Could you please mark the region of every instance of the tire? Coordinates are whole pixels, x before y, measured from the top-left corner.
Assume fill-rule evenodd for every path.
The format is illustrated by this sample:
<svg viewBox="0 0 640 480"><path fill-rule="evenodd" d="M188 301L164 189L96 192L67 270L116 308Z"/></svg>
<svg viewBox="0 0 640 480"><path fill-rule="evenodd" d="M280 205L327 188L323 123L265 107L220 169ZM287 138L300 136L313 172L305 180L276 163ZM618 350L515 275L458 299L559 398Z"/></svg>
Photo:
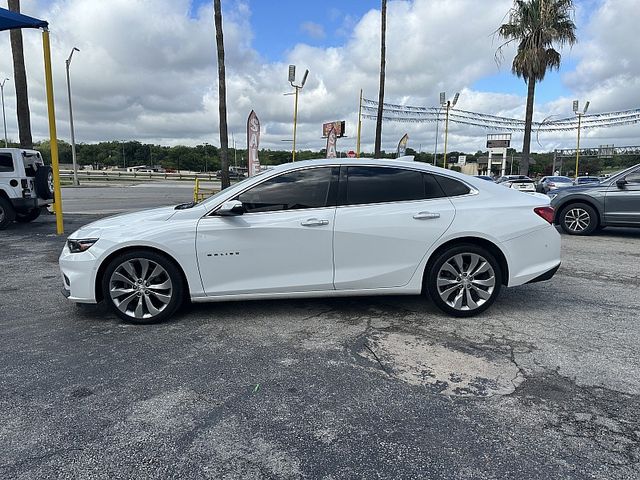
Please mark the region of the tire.
<svg viewBox="0 0 640 480"><path fill-rule="evenodd" d="M49 200L53 199L54 195L53 188L53 172L50 166L41 166L36 170L35 181L35 188L37 195L41 198L45 200Z"/></svg>
<svg viewBox="0 0 640 480"><path fill-rule="evenodd" d="M444 312L450 315L458 317L468 317L476 315L484 311L491 306L499 294L502 286L502 272L499 264L493 255L484 248L471 244L460 244L447 249L439 253L428 265L425 277L426 289L435 305Z"/></svg>
<svg viewBox="0 0 640 480"><path fill-rule="evenodd" d="M16 213L13 207L9 201L3 197L0 197L0 230L5 229L15 219Z"/></svg>
<svg viewBox="0 0 640 480"><path fill-rule="evenodd" d="M590 205L583 203L572 203L562 208L559 217L559 224L564 232L571 235L591 235L597 228L599 223L598 214Z"/></svg>
<svg viewBox="0 0 640 480"><path fill-rule="evenodd" d="M16 217L15 220L20 223L27 223L32 221L39 217L41 212L41 208L40 207L36 207L25 214L20 213L16 213Z"/></svg>
<svg viewBox="0 0 640 480"><path fill-rule="evenodd" d="M143 250L135 250L116 256L108 265L101 280L103 297L113 312L126 322L141 324L159 323L168 320L178 309L183 301L184 285L181 273L173 261L155 252Z"/></svg>

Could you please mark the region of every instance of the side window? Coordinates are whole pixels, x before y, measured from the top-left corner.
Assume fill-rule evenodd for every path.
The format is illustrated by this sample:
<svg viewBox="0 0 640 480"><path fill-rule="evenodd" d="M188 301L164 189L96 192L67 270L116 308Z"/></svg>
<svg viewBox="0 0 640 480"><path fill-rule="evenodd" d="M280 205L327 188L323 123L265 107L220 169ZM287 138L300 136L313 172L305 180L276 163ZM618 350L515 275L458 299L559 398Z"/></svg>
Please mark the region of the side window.
<svg viewBox="0 0 640 480"><path fill-rule="evenodd" d="M637 171L630 172L625 178L626 181L630 183L636 184L640 184L640 170L635 170Z"/></svg>
<svg viewBox="0 0 640 480"><path fill-rule="evenodd" d="M470 189L463 183L457 180L453 179L449 177L440 176L436 176L438 182L445 194L450 197L455 196L465 195L470 193Z"/></svg>
<svg viewBox="0 0 640 480"><path fill-rule="evenodd" d="M265 181L238 196L237 199L242 202L247 213L276 211L324 207L335 203L332 199L333 194L331 186L333 175L337 177L339 169L335 167L321 167L285 173Z"/></svg>
<svg viewBox="0 0 640 480"><path fill-rule="evenodd" d="M347 183L345 204L350 205L418 200L425 199L425 182L422 172L411 170L386 167L362 166L349 166L347 170Z"/></svg>
<svg viewBox="0 0 640 480"><path fill-rule="evenodd" d="M4 153L0 153L0 172L13 172L14 170L12 155L10 154Z"/></svg>

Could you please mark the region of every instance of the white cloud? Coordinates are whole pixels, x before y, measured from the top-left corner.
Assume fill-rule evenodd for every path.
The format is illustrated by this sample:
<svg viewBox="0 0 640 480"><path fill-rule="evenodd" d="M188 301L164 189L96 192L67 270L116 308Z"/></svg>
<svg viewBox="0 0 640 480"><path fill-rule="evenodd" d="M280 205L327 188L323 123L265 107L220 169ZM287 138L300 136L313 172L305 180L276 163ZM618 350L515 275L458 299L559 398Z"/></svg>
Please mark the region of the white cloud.
<svg viewBox="0 0 640 480"><path fill-rule="evenodd" d="M22 12L49 20L51 28L58 131L63 140L69 137L64 61L74 45L82 50L74 55L71 71L77 141L85 142L128 138L171 144L219 143L217 69L212 7L209 3L190 15L190 0L60 0L53 2L22 0ZM360 88L368 98L378 98L380 12L374 9L355 21L349 20L342 47L320 48L300 43L292 46L282 62L266 62L253 47L249 3L237 1L223 4L229 131L234 132L239 145L244 141L247 114L256 109L263 126L263 147L286 149L282 140L291 138L294 97L282 95L291 90L286 80L288 63L295 63L299 71L310 70L309 80L300 94L298 136L300 148L322 148L321 123L334 120L346 119L348 138L339 140L339 148L354 149ZM512 95L473 91L472 86L478 79L499 72L494 60L497 43L492 35L512 4L511 0L482 1L472 0L395 0L388 3L386 102L431 106L437 103L439 91L461 92L459 108L523 119L526 89L523 81L521 94ZM597 8L590 18L582 10L577 13L588 22L578 33L580 43L567 56L577 63L576 71L563 76L572 97L592 100L592 112L639 106L640 93L640 64L633 58L637 0L597 0ZM31 30L24 33L34 138L47 137L40 33ZM383 149L392 150L404 132L410 133L410 147L433 151L436 125L384 123ZM486 131L450 124L449 150L475 151L483 147ZM637 142L637 125L618 129L585 132L585 142L627 144ZM569 113L571 98L561 98L546 104L536 104L536 118ZM9 136L17 138L13 84L8 81L5 90ZM542 147L533 142L532 150L574 145L574 134L568 133L541 138ZM373 149L374 121L363 120L363 149ZM0 56L0 75L12 76L11 55ZM10 52L8 32L0 32L0 50ZM508 51L501 70L508 71L512 53ZM514 136L514 144L519 147L522 136Z"/></svg>
<svg viewBox="0 0 640 480"><path fill-rule="evenodd" d="M323 39L326 35L323 26L317 23L309 21L301 23L300 30L304 33L310 37L314 39Z"/></svg>

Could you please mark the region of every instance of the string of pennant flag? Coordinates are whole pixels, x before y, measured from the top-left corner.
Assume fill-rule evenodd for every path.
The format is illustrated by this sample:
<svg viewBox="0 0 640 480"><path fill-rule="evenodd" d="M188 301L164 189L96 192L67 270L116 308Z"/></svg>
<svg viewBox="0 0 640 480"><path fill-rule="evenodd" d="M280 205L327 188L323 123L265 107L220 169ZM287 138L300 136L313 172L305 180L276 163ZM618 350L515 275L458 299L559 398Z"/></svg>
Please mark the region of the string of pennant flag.
<svg viewBox="0 0 640 480"><path fill-rule="evenodd" d="M524 120L456 109L451 108L449 112L449 122L488 129L515 132L524 130L525 126ZM444 119L443 109L439 107L425 107L383 103L383 120L404 123L426 123L437 122ZM593 114L581 115L580 129L605 128L640 123L640 109L626 110ZM578 126L578 118L574 116L540 122L532 122L532 127L539 131L547 132L576 130ZM375 100L362 98L362 117L366 119L377 119L378 102Z"/></svg>

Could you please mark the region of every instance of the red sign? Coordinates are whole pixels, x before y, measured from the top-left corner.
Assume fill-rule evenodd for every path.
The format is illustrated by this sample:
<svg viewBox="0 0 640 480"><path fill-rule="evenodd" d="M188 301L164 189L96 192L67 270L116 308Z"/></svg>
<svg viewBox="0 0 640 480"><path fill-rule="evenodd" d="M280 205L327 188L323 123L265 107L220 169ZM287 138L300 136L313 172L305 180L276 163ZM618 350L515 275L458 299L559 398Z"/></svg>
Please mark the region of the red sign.
<svg viewBox="0 0 640 480"><path fill-rule="evenodd" d="M355 158L356 156L355 152L352 150L350 150L347 154L348 158Z"/></svg>

